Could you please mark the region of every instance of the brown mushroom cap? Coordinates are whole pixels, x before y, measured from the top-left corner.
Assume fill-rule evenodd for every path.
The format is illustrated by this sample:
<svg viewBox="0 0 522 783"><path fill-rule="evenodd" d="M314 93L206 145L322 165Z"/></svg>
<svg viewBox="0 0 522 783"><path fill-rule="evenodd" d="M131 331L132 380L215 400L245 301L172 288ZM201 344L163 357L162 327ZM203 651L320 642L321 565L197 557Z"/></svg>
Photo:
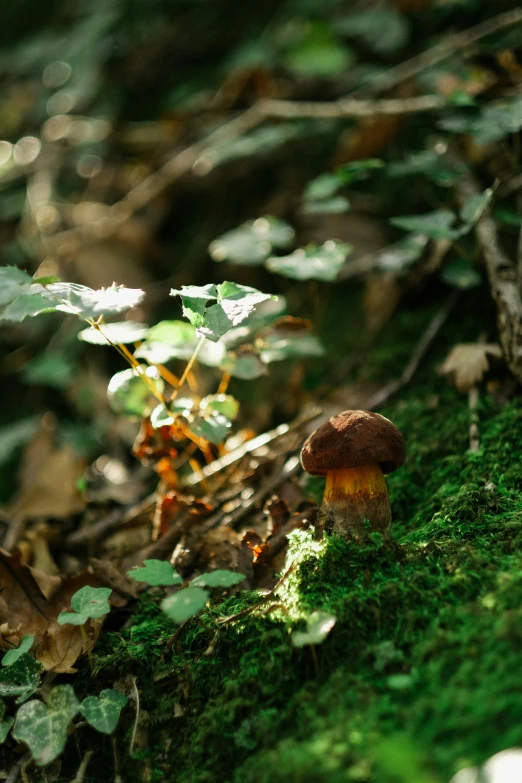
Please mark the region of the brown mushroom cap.
<svg viewBox="0 0 522 783"><path fill-rule="evenodd" d="M311 475L324 475L330 471L379 464L384 474L390 473L401 467L405 460L406 452L403 436L391 421L379 414L360 410L342 412L332 417L320 427L306 440L301 453L301 462L304 469Z"/></svg>

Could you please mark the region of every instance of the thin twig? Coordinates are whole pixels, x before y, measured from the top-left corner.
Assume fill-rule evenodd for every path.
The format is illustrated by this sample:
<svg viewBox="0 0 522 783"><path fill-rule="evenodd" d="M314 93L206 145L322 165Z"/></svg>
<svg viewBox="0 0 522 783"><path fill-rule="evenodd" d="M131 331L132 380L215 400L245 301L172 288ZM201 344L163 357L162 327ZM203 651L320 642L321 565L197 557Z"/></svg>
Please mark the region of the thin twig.
<svg viewBox="0 0 522 783"><path fill-rule="evenodd" d="M473 44L485 37L508 27L522 22L522 8L515 8L483 22L462 32L453 35L433 47L377 76L368 83L358 88L351 93L352 97L358 95L374 95L390 89L448 58L456 52Z"/></svg>
<svg viewBox="0 0 522 783"><path fill-rule="evenodd" d="M273 597L279 588L286 580L290 574L294 572L297 566L297 563L293 563L287 570L272 589L258 602L254 605L243 610L234 615L229 616L218 620L217 622L221 625L225 625L237 620L242 619L263 606Z"/></svg>
<svg viewBox="0 0 522 783"><path fill-rule="evenodd" d="M31 755L28 751L13 767L5 781L5 783L17 783L21 775L22 769L27 762L31 760Z"/></svg>
<svg viewBox="0 0 522 783"><path fill-rule="evenodd" d="M431 111L445 107L448 103L446 99L437 95L425 95L401 99L367 100L359 100L344 97L334 101L314 102L267 99L261 100L255 105L259 112L267 118L279 117L288 119L301 118L327 118L331 119L351 117L357 118L372 117L382 115L399 115Z"/></svg>
<svg viewBox="0 0 522 783"><path fill-rule="evenodd" d="M435 315L422 335L415 348L407 365L399 378L391 382L369 399L366 404L367 409L370 410L382 406L394 394L410 382L424 356L451 312L457 300L459 292L455 289L448 297L439 312Z"/></svg>
<svg viewBox="0 0 522 783"><path fill-rule="evenodd" d="M185 484L189 486L195 486L205 479L215 475L221 471L237 462L249 453L285 435L317 417L322 411L318 408L313 408L297 418L292 422L288 424L283 424L247 442L236 449L211 463L198 472L193 473L185 480Z"/></svg>
<svg viewBox="0 0 522 783"><path fill-rule="evenodd" d="M492 296L497 306L497 317L500 341L507 366L518 381L522 383L522 300L518 284L515 264L511 260L500 245L496 224L488 207L475 225L474 231L485 261ZM456 185L457 194L461 204L481 194L481 188L471 174L466 174L461 177Z"/></svg>
<svg viewBox="0 0 522 783"><path fill-rule="evenodd" d="M89 750L85 752L77 772L76 776L71 783L83 783L88 765L92 756L95 751Z"/></svg>
<svg viewBox="0 0 522 783"><path fill-rule="evenodd" d="M132 685L134 694L136 709L136 713L132 731L130 744L129 747L129 753L132 758L132 754L133 755L139 721L140 713L140 698L139 691L136 684L136 679L134 676L132 679Z"/></svg>

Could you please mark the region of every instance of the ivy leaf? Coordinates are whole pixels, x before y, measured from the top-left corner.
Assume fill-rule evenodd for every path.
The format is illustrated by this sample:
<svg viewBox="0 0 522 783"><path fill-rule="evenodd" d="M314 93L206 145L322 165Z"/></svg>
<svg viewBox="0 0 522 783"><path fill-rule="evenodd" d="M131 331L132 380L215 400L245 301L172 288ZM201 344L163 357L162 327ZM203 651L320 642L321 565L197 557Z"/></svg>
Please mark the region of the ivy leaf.
<svg viewBox="0 0 522 783"><path fill-rule="evenodd" d="M27 744L36 763L42 766L50 763L63 751L66 742L68 726L79 710L80 704L74 693L72 686L68 685L58 685L50 693L47 704L37 700L30 701L22 705L17 712L13 735L16 740Z"/></svg>
<svg viewBox="0 0 522 783"><path fill-rule="evenodd" d="M433 239L454 239L456 235L456 231L452 227L456 218L455 213L450 210L441 209L433 212L422 215L412 215L392 218L389 222L396 227L423 234Z"/></svg>
<svg viewBox="0 0 522 783"><path fill-rule="evenodd" d="M14 664L23 655L29 651L34 641L34 636L29 635L25 635L22 639L18 648L10 650L5 654L2 660L2 666L6 667Z"/></svg>
<svg viewBox="0 0 522 783"><path fill-rule="evenodd" d="M271 298L271 294L265 294L253 288L226 281L217 286L209 285L203 287L195 286L184 286L179 290L171 289L171 295L181 297L183 305L183 313L197 330L198 334L216 342L233 327L245 321L252 312L256 305Z"/></svg>
<svg viewBox="0 0 522 783"><path fill-rule="evenodd" d="M101 325L100 329L92 327L83 330L78 333L78 339L91 344L99 345L124 344L134 343L145 339L148 332L148 325L131 321L124 321L122 322L115 322Z"/></svg>
<svg viewBox="0 0 522 783"><path fill-rule="evenodd" d="M188 587L162 600L160 605L162 610L173 620L179 624L184 622L196 614L204 608L209 598L209 592L198 587Z"/></svg>
<svg viewBox="0 0 522 783"><path fill-rule="evenodd" d="M121 711L128 701L126 697L118 691L111 689L104 689L98 698L92 695L87 697L81 702L80 709L81 714L85 717L89 724L98 731L105 734L111 734L116 728L120 715Z"/></svg>
<svg viewBox="0 0 522 783"><path fill-rule="evenodd" d="M5 741L12 726L14 722L14 718L9 717L4 720L0 720L0 745Z"/></svg>
<svg viewBox="0 0 522 783"><path fill-rule="evenodd" d="M26 653L24 653L11 665L0 670L0 696L18 696L17 702L22 702L38 689L40 682L40 677L43 666L31 656Z"/></svg>
<svg viewBox="0 0 522 783"><path fill-rule="evenodd" d="M216 588L218 587L227 588L240 583L245 579L245 575L227 570L222 570L218 569L210 573L201 575L191 581L191 585L194 587L203 587Z"/></svg>
<svg viewBox="0 0 522 783"><path fill-rule="evenodd" d="M47 286L45 290L58 302L56 309L67 313L75 314L86 319L95 319L101 316L108 316L117 314L134 307L141 303L145 294L141 289L128 289L123 286L113 285L107 288L96 290L74 283L55 283Z"/></svg>
<svg viewBox="0 0 522 783"><path fill-rule="evenodd" d="M192 421L189 426L191 432L196 435L217 445L221 444L228 434L231 427L231 421L224 415L214 410L208 416L199 416Z"/></svg>
<svg viewBox="0 0 522 783"><path fill-rule="evenodd" d="M110 406L115 413L131 417L142 417L147 411L152 394L151 390L140 375L132 368L115 373L111 379L107 388L107 395ZM156 368L140 365L142 372L152 381L159 392L163 390L163 382Z"/></svg>
<svg viewBox="0 0 522 783"><path fill-rule="evenodd" d="M319 247L311 245L303 249L298 249L288 256L272 257L267 261L266 266L269 270L297 280L314 279L326 281L334 281L344 263L347 256L351 251L351 246L330 240Z"/></svg>
<svg viewBox="0 0 522 783"><path fill-rule="evenodd" d="M144 582L150 586L170 586L183 583L183 579L175 570L169 561L164 561L151 559L143 561L145 566L133 569L126 573L129 577L138 581Z"/></svg>
<svg viewBox="0 0 522 783"><path fill-rule="evenodd" d="M61 612L57 618L57 622L61 625L69 624L76 625L83 625L90 619L97 619L107 614L110 610L108 599L112 592L111 588L95 588L87 585L76 592L71 599L71 606L74 612Z"/></svg>
<svg viewBox="0 0 522 783"><path fill-rule="evenodd" d="M336 617L325 612L319 611L312 613L307 619L307 632L294 632L292 635L292 643L294 647L302 647L306 645L312 645L321 644L326 638L336 622Z"/></svg>

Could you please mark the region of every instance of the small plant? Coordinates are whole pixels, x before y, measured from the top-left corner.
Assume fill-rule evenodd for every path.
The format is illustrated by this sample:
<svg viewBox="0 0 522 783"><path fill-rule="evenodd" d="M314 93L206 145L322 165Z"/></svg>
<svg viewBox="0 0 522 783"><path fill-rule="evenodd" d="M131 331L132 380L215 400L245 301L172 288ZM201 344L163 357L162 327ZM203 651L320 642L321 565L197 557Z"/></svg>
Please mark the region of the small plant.
<svg viewBox="0 0 522 783"><path fill-rule="evenodd" d="M163 612L171 619L180 624L194 616L203 609L209 600L210 594L205 588L228 588L238 584L245 579L244 575L227 570L215 570L215 571L195 577L184 587L174 594L163 599L160 605ZM144 582L150 586L164 586L179 585L183 583L182 577L176 572L171 564L165 561L153 560L146 560L143 567L134 569L128 572L128 576L138 581Z"/></svg>
<svg viewBox="0 0 522 783"><path fill-rule="evenodd" d="M71 599L71 606L74 611L70 612L64 611L59 614L56 621L61 625L69 624L80 626L85 648L87 652L92 669L91 644L86 631L85 624L90 620L96 620L102 617L110 611L108 599L112 591L110 588L96 588L86 585L75 593Z"/></svg>

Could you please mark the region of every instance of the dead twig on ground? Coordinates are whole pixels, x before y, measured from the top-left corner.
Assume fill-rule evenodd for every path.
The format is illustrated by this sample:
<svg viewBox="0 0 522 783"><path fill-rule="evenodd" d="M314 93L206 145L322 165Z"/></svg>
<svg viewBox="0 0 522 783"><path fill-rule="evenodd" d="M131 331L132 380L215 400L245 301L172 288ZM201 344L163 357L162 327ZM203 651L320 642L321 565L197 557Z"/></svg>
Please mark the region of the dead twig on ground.
<svg viewBox="0 0 522 783"><path fill-rule="evenodd" d="M255 108L266 118L284 118L288 119L307 118L327 118L331 119L375 117L381 115L396 115L416 113L441 109L447 105L447 100L441 96L435 95L425 95L406 98L375 100L358 100L344 97L334 101L317 102L295 101L271 99L264 99L255 104Z"/></svg>
<svg viewBox="0 0 522 783"><path fill-rule="evenodd" d="M517 380L522 383L522 302L515 265L506 254L499 242L497 227L488 208L475 225L474 229L477 240L484 258L492 296L497 306L497 318L500 341L507 366ZM458 198L461 203L468 201L471 197L480 195L481 189L474 177L469 173L460 178L456 186Z"/></svg>

